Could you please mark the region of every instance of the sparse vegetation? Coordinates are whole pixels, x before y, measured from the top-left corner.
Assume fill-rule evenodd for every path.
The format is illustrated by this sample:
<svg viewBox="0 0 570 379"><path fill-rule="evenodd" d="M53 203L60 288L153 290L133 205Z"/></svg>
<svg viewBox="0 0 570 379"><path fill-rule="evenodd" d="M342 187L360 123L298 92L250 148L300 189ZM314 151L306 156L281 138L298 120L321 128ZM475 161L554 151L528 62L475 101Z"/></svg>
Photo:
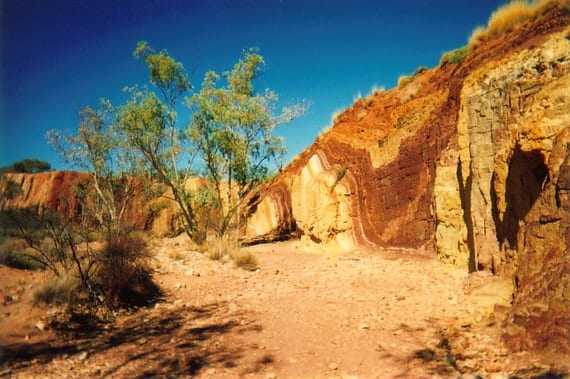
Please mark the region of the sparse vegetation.
<svg viewBox="0 0 570 379"><path fill-rule="evenodd" d="M81 286L81 285L75 276L67 276L63 277L52 277L45 282L38 288L34 291L33 300L34 305L56 304L60 305L67 304L76 304Z"/></svg>
<svg viewBox="0 0 570 379"><path fill-rule="evenodd" d="M330 192L332 193L337 184L343 179L346 174L348 168L346 164L342 164L337 171L335 175L335 178L333 184L331 185Z"/></svg>
<svg viewBox="0 0 570 379"><path fill-rule="evenodd" d="M27 246L24 240L10 237L3 237L0 243L0 264L19 269L30 270L40 270L45 268L45 266L37 256L34 252L27 251Z"/></svg>
<svg viewBox="0 0 570 379"><path fill-rule="evenodd" d="M96 270L93 277L95 285L100 288L105 300L111 308L147 305L161 295L161 291L152 279L152 270L149 264L151 256L143 239L133 235L128 236L119 236L111 239L98 255Z"/></svg>
<svg viewBox="0 0 570 379"><path fill-rule="evenodd" d="M468 46L470 51L474 50L477 46L479 46L486 35L487 33L486 28L483 26L478 26L472 31L468 41Z"/></svg>
<svg viewBox="0 0 570 379"><path fill-rule="evenodd" d="M467 46L463 46L454 50L444 53L441 58L440 63L441 64L449 63L454 64L458 64L462 62L466 57L469 53L469 50Z"/></svg>
<svg viewBox="0 0 570 379"><path fill-rule="evenodd" d="M449 63L457 64L462 62L467 56L481 44L484 39L496 37L502 35L511 31L525 22L541 15L551 6L561 3L559 0L544 0L534 1L514 0L502 6L492 13L488 21L487 26L478 26L474 28L470 35L466 46L444 53L440 60L440 64Z"/></svg>
<svg viewBox="0 0 570 379"><path fill-rule="evenodd" d="M222 261L226 259L231 259L236 265L236 266L249 271L254 271L258 267L257 258L252 253L241 249L238 242L233 239L226 237L219 237L207 242L208 244L207 255L209 259L217 261Z"/></svg>
<svg viewBox="0 0 570 379"><path fill-rule="evenodd" d="M489 19L487 29L487 34L489 37L493 37L501 35L512 30L519 25L533 17L539 8L537 3L519 0L515 0L504 5L491 14Z"/></svg>
<svg viewBox="0 0 570 379"><path fill-rule="evenodd" d="M25 159L14 163L8 166L2 167L0 169L0 173L38 173L45 172L51 170L51 165L47 162L35 159Z"/></svg>
<svg viewBox="0 0 570 379"><path fill-rule="evenodd" d="M255 271L258 267L258 262L256 257L250 252L238 249L239 250L233 250L230 255L236 266L248 271Z"/></svg>
<svg viewBox="0 0 570 379"><path fill-rule="evenodd" d="M409 75L402 75L398 78L398 82L397 86L400 90L401 89L405 87L413 81L413 77Z"/></svg>

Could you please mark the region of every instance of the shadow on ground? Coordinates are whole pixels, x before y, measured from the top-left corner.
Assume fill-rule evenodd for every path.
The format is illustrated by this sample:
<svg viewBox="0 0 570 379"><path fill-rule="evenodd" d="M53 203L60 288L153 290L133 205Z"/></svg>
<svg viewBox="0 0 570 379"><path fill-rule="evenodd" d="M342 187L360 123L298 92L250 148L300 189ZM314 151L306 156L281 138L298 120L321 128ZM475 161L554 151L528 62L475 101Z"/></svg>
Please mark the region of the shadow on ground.
<svg viewBox="0 0 570 379"><path fill-rule="evenodd" d="M13 373L25 370L36 363L67 358L74 360L91 359L99 353L111 353L112 358L93 373L102 377L118 374L134 378L194 375L207 367L213 367L218 369L238 367L250 347L234 342L228 342L229 333L233 336L249 332L261 332L261 326L245 317L227 317L227 303L214 303L198 308L181 306L174 309L154 310L142 310L132 315L126 316L111 324L104 324L91 317L72 321L66 325L61 325L57 328L58 336L54 341L31 343L27 342L8 345L0 345L0 367L11 369ZM246 369L248 373L262 370L264 365L272 363L274 357L267 355Z"/></svg>

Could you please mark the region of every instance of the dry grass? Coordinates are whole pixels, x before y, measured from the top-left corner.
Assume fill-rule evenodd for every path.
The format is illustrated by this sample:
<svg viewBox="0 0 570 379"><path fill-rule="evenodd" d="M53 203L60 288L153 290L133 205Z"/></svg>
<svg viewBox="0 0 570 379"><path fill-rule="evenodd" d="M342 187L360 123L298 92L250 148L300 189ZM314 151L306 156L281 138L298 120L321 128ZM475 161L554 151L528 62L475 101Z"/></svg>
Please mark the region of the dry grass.
<svg viewBox="0 0 570 379"><path fill-rule="evenodd" d="M63 277L55 277L42 284L38 289L34 291L33 300L34 305L53 304L74 304L77 300L80 287L78 279L72 275L68 275Z"/></svg>
<svg viewBox="0 0 570 379"><path fill-rule="evenodd" d="M133 236L120 236L110 240L100 254L97 272L94 279L103 291L107 304L110 308L121 307L143 306L149 304L161 295L161 290L152 278L153 271L150 265L151 255L144 240L134 234Z"/></svg>
<svg viewBox="0 0 570 379"><path fill-rule="evenodd" d="M173 249L175 250L171 250L168 254L168 257L173 260L178 261L182 260L185 258L185 254L181 251L177 249Z"/></svg>
<svg viewBox="0 0 570 379"><path fill-rule="evenodd" d="M398 82L397 87L400 89L402 89L413 81L413 77L409 75L402 75L398 78Z"/></svg>
<svg viewBox="0 0 570 379"><path fill-rule="evenodd" d="M227 238L216 238L208 242L207 249L207 255L209 259L217 261L222 259L226 257L230 257L233 250L239 249L238 243Z"/></svg>
<svg viewBox="0 0 570 379"><path fill-rule="evenodd" d="M209 259L218 261L220 260L229 259L233 260L236 266L251 271L257 270L258 265L257 258L251 253L241 249L237 241L227 238L218 238L208 242L208 248L207 255Z"/></svg>
<svg viewBox="0 0 570 379"><path fill-rule="evenodd" d="M557 5L568 7L567 0L544 0L534 1L514 0L502 6L492 13L489 19L486 27L482 26L476 27L472 32L468 41L468 46L470 51L479 46L483 39L489 37L494 37L499 36L511 31L525 22L544 14L549 7Z"/></svg>
<svg viewBox="0 0 570 379"><path fill-rule="evenodd" d="M482 40L484 39L487 34L487 29L483 26L477 26L471 33L468 43L470 50L472 50L481 44Z"/></svg>
<svg viewBox="0 0 570 379"><path fill-rule="evenodd" d="M40 270L46 267L41 263L34 251L28 248L27 243L21 239L11 237L4 239L0 244L0 264L19 269L30 270Z"/></svg>
<svg viewBox="0 0 570 379"><path fill-rule="evenodd" d="M487 34L492 37L500 35L512 30L516 27L534 16L536 12L535 5L526 1L517 0L506 4L495 11L491 16L488 22Z"/></svg>
<svg viewBox="0 0 570 379"><path fill-rule="evenodd" d="M250 252L242 250L236 250L232 252L231 257L234 262L236 266L249 271L255 271L258 267L258 262L256 257Z"/></svg>

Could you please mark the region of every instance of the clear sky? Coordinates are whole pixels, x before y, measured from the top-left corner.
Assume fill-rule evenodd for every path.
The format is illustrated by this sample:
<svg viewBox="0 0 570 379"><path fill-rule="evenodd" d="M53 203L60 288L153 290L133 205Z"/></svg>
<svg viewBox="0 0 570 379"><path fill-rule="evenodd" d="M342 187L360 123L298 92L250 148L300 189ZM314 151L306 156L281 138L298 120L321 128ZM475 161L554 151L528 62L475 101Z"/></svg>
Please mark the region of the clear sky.
<svg viewBox="0 0 570 379"><path fill-rule="evenodd" d="M146 40L157 50L165 49L192 73L191 82L199 87L205 71L211 69L221 72L232 67L244 48L257 47L266 60L266 71L257 83L257 89L270 88L278 93L284 105L303 99L312 104L307 114L289 125L278 128L276 133L285 137L288 150L287 161L305 149L330 123L332 113L350 105L357 94L367 95L373 86L393 88L400 75L412 73L418 66L435 67L442 53L465 44L473 27L486 23L490 14L504 2L500 0L417 0L393 1L371 0L0 0L0 167L25 158L47 160L56 169L67 168L45 140L45 133L51 129L73 130L77 126L79 110L86 105L96 105L101 97L109 98L116 106L125 100L123 86L147 83L148 75L143 62L133 60L132 53L138 40Z"/></svg>

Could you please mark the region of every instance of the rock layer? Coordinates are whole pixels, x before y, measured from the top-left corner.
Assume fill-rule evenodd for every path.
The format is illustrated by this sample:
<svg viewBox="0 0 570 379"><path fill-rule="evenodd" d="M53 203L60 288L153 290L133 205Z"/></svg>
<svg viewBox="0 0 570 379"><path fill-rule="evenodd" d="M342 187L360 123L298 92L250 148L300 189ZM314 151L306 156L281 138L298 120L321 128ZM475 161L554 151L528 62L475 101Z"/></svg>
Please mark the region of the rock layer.
<svg viewBox="0 0 570 379"><path fill-rule="evenodd" d="M350 250L358 246L372 246L420 249L471 272L483 270L512 279L515 284L514 302L505 325L507 338L512 349L543 348L570 349L570 265L569 160L570 142L570 8L566 2L552 2L542 15L501 36L486 39L460 64L446 63L433 70L420 70L406 86L361 99L335 119L334 125L292 163L259 197L265 208L258 208L248 225L248 234L253 237L264 210L272 207L289 210L279 214L273 213L272 225L292 225L292 229L279 233L296 232L335 250ZM273 188L281 189L277 197Z"/></svg>

